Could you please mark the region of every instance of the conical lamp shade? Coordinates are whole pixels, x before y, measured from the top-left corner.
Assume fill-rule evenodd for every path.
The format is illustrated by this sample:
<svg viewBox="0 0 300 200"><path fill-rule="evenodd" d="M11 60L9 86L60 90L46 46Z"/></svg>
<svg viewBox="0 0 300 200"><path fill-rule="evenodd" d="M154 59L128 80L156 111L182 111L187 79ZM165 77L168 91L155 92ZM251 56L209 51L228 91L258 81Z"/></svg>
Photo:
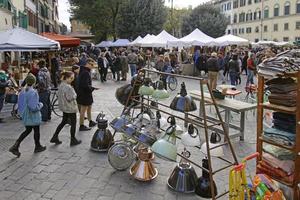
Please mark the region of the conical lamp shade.
<svg viewBox="0 0 300 200"><path fill-rule="evenodd" d="M223 148L223 147L218 145L220 145L221 137L218 133L214 132L211 135L209 145L209 149L213 148L214 149L210 150L210 151L210 155L216 157L220 157L224 155ZM201 147L201 152L205 154L206 156L207 154L207 148L206 143L203 143ZM215 147L218 146L220 147L215 148L213 147Z"/></svg>
<svg viewBox="0 0 300 200"><path fill-rule="evenodd" d="M181 90L179 94L174 98L170 105L170 108L177 111L184 112L188 112L197 110L197 107L191 96L187 95L186 87L184 81L181 85Z"/></svg>
<svg viewBox="0 0 300 200"><path fill-rule="evenodd" d="M169 98L169 93L164 89L164 85L162 81L158 81L157 86L157 87L153 93L152 96L155 100L162 100L168 98Z"/></svg>
<svg viewBox="0 0 300 200"><path fill-rule="evenodd" d="M186 133L182 134L181 139L181 143L185 146L192 146L190 147L196 146L200 146L201 144L199 136L198 130L199 129L195 128L191 123L188 128L188 131Z"/></svg>
<svg viewBox="0 0 300 200"><path fill-rule="evenodd" d="M154 153L155 153L160 157L167 160L176 162L177 156L177 150L176 143L175 130L176 130L175 126L168 128L165 135L154 143L151 148Z"/></svg>
<svg viewBox="0 0 300 200"><path fill-rule="evenodd" d="M154 89L151 85L150 87L151 79L147 78L145 78L144 83L139 89L138 94L143 95L152 95L154 91Z"/></svg>

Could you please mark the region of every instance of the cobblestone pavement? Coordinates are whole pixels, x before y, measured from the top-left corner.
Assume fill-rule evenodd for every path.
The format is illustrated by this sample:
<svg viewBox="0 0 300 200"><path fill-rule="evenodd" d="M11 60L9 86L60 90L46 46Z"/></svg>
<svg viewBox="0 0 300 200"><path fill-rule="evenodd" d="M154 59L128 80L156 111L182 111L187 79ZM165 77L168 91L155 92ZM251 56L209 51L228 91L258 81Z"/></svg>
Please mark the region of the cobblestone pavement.
<svg viewBox="0 0 300 200"><path fill-rule="evenodd" d="M28 200L43 199L56 199L75 200L79 199L92 200L96 199L101 200L130 200L163 200L178 199L176 200L202 199L194 194L182 194L171 191L166 184L168 177L176 164L156 158L154 162L159 171L159 175L156 179L149 183L145 183L134 180L130 175L128 171L115 171L108 162L106 153L96 153L89 150L90 142L96 127L88 132L77 132L77 137L83 141L83 144L73 147L69 147L69 127L65 127L60 136L63 144L57 146L49 144L49 140L61 119L54 116L51 122L45 123L41 125L41 143L47 146L47 151L37 154L33 153L34 146L33 141L33 134L25 139L20 148L21 153L21 157L17 159L7 151L8 149L23 130L22 122L9 116L10 105L5 105L4 111L1 115L6 117L6 124L0 124L0 200L15 200L24 199ZM101 110L105 112L109 120L121 113L123 107L115 100L115 89L125 83L117 83L110 81L104 84L95 81L94 84L102 89L95 92L94 96L95 102L93 106L93 117L94 119ZM256 126L255 113L249 112L247 114L245 143L237 140L232 140L237 155L239 159L255 151L256 135ZM228 170L217 174L215 178L219 194L228 189ZM198 149L189 149L192 154L192 159L200 165L203 155ZM186 81L187 89L198 89L200 85L196 82ZM215 159L213 161L213 167L218 167L225 164ZM248 169L253 171L254 167L254 163L249 163ZM237 121L237 115L232 113L232 120ZM203 172L195 167L198 177ZM225 156L230 158L227 147L225 149ZM243 99L246 94L241 94L238 98ZM223 197L219 199L228 199L228 197ZM209 114L214 115L213 110ZM172 95L177 94L174 91ZM178 145L181 150L182 146ZM200 131L203 136L203 131Z"/></svg>

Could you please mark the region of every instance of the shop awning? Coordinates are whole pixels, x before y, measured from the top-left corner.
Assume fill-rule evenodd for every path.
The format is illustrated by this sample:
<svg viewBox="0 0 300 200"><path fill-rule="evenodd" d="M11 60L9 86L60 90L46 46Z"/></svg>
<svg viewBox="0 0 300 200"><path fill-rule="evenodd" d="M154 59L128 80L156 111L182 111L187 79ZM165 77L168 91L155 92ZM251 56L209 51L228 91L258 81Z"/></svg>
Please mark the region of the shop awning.
<svg viewBox="0 0 300 200"><path fill-rule="evenodd" d="M80 40L79 38L75 38L63 35L61 35L53 33L43 32L45 33L41 33L41 35L52 40L54 40L60 43L61 47L76 47L80 45Z"/></svg>

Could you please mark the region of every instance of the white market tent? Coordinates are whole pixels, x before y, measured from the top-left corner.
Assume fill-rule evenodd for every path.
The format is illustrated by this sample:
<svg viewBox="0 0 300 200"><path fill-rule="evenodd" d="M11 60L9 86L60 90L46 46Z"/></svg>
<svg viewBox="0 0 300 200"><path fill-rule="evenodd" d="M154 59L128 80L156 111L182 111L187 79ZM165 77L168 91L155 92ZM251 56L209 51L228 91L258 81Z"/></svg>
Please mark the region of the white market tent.
<svg viewBox="0 0 300 200"><path fill-rule="evenodd" d="M249 40L233 35L229 34L230 35L225 35L221 37L216 38L216 39L208 44L211 46L221 46L238 45L238 46L245 45L249 45Z"/></svg>
<svg viewBox="0 0 300 200"><path fill-rule="evenodd" d="M150 40L151 40L156 37L155 35L151 34L147 34L146 36L139 41L137 42L136 43L137 46L142 46L140 45L147 41Z"/></svg>
<svg viewBox="0 0 300 200"><path fill-rule="evenodd" d="M129 44L130 46L134 46L138 44L138 42L142 40L143 38L140 36L139 35L136 39Z"/></svg>
<svg viewBox="0 0 300 200"><path fill-rule="evenodd" d="M119 39L117 40L110 45L112 47L121 47L128 46L130 43L131 42L127 39Z"/></svg>
<svg viewBox="0 0 300 200"><path fill-rule="evenodd" d="M110 47L111 46L113 42L111 41L103 41L98 44L94 46L100 48Z"/></svg>
<svg viewBox="0 0 300 200"><path fill-rule="evenodd" d="M170 34L164 30L161 33L154 37L150 37L149 39L141 41L140 44L141 47L167 47L168 42L170 42L177 41L178 39Z"/></svg>
<svg viewBox="0 0 300 200"><path fill-rule="evenodd" d="M176 41L169 42L168 45L173 46L203 46L214 41L214 38L211 37L207 35L197 28L194 31L184 37L181 38Z"/></svg>
<svg viewBox="0 0 300 200"><path fill-rule="evenodd" d="M59 42L46 38L37 34L33 33L21 28L15 28L2 32L0 32L0 51L40 51L59 50L60 46Z"/></svg>

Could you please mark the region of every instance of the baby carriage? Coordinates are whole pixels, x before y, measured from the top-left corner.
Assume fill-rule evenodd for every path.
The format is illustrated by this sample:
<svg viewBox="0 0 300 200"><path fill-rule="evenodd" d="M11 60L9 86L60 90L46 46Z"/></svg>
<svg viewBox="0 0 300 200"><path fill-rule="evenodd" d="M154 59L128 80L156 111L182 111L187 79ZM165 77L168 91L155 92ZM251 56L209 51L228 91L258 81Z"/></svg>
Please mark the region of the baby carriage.
<svg viewBox="0 0 300 200"><path fill-rule="evenodd" d="M15 80L11 78L9 82L9 87L7 93L6 91L5 99L5 103L8 104L12 104L12 108L11 115L12 116L18 119L20 119L20 116L18 112L18 101L19 89L16 83L15 84Z"/></svg>

